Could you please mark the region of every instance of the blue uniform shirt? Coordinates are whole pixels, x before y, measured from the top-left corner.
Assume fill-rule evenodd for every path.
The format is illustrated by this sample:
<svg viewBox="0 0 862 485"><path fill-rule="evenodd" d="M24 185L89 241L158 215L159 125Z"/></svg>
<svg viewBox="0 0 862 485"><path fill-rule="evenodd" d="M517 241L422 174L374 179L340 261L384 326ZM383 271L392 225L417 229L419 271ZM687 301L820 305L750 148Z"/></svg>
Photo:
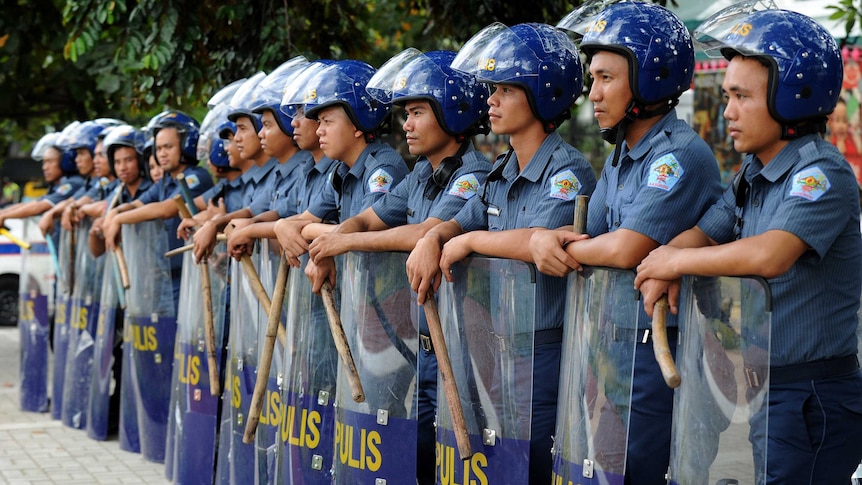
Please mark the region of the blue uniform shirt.
<svg viewBox="0 0 862 485"><path fill-rule="evenodd" d="M332 174L341 163L324 156L317 163L311 162L303 167L302 176L304 181L298 185L297 200L290 197L284 197L277 200L273 208L278 212L278 216L282 218L297 214L303 213L311 207L316 205L318 211L322 211L325 215L320 218L326 221L337 221L338 201L338 195L331 183Z"/></svg>
<svg viewBox="0 0 862 485"><path fill-rule="evenodd" d="M485 187L479 190L481 197L472 197L454 219L465 231L482 230L499 231L524 228L539 227L553 229L572 223L574 214L575 196L579 194L591 195L596 185L596 179L590 165L581 153L563 141L558 133L552 132L545 139L533 157L520 174L517 157L512 150L499 157ZM533 330L538 331L562 327L566 278L558 278L538 273L536 292L537 297Z"/></svg>
<svg viewBox="0 0 862 485"><path fill-rule="evenodd" d="M856 332L862 282L860 271L862 263L858 188L851 168L834 146L814 134L790 141L766 167L753 155L747 155L741 170L749 189L742 208L737 208L733 185L726 190L723 196L697 223L707 236L719 243L732 242L737 236L750 237L772 230L791 232L810 246L787 272L768 281L772 296L771 366L782 366L851 355L857 352ZM737 235L736 215L743 219L741 231Z"/></svg>
<svg viewBox="0 0 862 485"><path fill-rule="evenodd" d="M113 194L115 189L120 183L119 179L110 180L106 177L100 177L93 187L86 191L83 195L89 197L94 201L98 201L105 200L109 195Z"/></svg>
<svg viewBox="0 0 862 485"><path fill-rule="evenodd" d="M271 158L261 166L254 165L243 175L242 204L240 208L245 208L250 207L253 201L257 198L269 199L271 194L263 192L269 181L272 176L274 168L278 165L278 160Z"/></svg>
<svg viewBox="0 0 862 485"><path fill-rule="evenodd" d="M432 172L431 163L423 156L417 161L412 172L390 192L374 203L372 207L376 215L389 227L393 227L409 224L419 224L432 217L445 221L452 219L461 209L467 201L477 195L480 188L484 183L490 168L489 161L470 144L467 150L461 158L462 164L452 175L445 188L441 188L432 201L425 196L428 186L434 183L431 178Z"/></svg>
<svg viewBox="0 0 862 485"><path fill-rule="evenodd" d="M139 184L134 196L132 196L127 186L123 185L123 191L121 195L120 203L126 203L131 202L140 198L154 183L149 180L142 177Z"/></svg>
<svg viewBox="0 0 862 485"><path fill-rule="evenodd" d="M84 179L78 175L74 175L70 176L64 176L55 184L54 184L49 188L47 193L37 200L47 200L52 206L70 197L80 189L84 184Z"/></svg>
<svg viewBox="0 0 862 485"><path fill-rule="evenodd" d="M268 211L277 209L279 199L284 198L298 202L300 198L302 181L305 171L306 164L315 164L312 155L309 151L299 151L283 163L277 164L268 178L266 185L260 193L256 194L249 208L254 216Z"/></svg>
<svg viewBox="0 0 862 485"><path fill-rule="evenodd" d="M138 199L145 204L168 200L180 192L178 183L170 174L166 173L161 180L142 193ZM193 199L213 186L211 176L207 170L198 166L188 166L182 171ZM184 245L184 241L177 238L176 234L181 218L177 216L164 221L168 234L170 250ZM171 264L172 272L178 273L182 266L182 256L178 255L171 258Z"/></svg>
<svg viewBox="0 0 862 485"><path fill-rule="evenodd" d="M403 159L392 147L380 142L372 142L367 145L353 166L348 168L346 164L340 164L336 169L338 175L341 180L340 189L340 201L339 220L343 221L361 212L391 190L406 176L409 171ZM330 213L330 209L322 204L316 199L308 210L316 217L323 219Z"/></svg>

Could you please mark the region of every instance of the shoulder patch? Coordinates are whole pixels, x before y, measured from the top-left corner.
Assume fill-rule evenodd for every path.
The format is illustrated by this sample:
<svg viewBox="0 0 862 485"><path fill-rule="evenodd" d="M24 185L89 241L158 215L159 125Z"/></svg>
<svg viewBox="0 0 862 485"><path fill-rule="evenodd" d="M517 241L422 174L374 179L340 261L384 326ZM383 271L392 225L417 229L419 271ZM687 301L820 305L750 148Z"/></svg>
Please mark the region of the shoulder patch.
<svg viewBox="0 0 862 485"><path fill-rule="evenodd" d="M673 154L669 153L656 160L651 164L648 179L647 186L660 189L666 191L670 191L677 183L684 172L683 168Z"/></svg>
<svg viewBox="0 0 862 485"><path fill-rule="evenodd" d="M189 188L191 189L195 187L200 184L200 180L198 176L195 174L190 174L185 177L185 180Z"/></svg>
<svg viewBox="0 0 862 485"><path fill-rule="evenodd" d="M478 179L472 174L466 174L457 178L452 184L447 194L455 196L468 200L477 194L479 186Z"/></svg>
<svg viewBox="0 0 862 485"><path fill-rule="evenodd" d="M831 187L831 184L826 176L819 167L816 166L802 170L794 175L790 191L788 195L801 197L810 201L815 201L828 191Z"/></svg>
<svg viewBox="0 0 862 485"><path fill-rule="evenodd" d="M581 187L581 184L579 180L571 170L567 169L556 174L551 179L549 197L570 201L573 200Z"/></svg>
<svg viewBox="0 0 862 485"><path fill-rule="evenodd" d="M389 192L391 186L394 178L383 168L378 168L368 179L368 188L370 193L385 193Z"/></svg>
<svg viewBox="0 0 862 485"><path fill-rule="evenodd" d="M70 183L64 183L57 188L56 192L61 195L66 195L70 192L72 187Z"/></svg>

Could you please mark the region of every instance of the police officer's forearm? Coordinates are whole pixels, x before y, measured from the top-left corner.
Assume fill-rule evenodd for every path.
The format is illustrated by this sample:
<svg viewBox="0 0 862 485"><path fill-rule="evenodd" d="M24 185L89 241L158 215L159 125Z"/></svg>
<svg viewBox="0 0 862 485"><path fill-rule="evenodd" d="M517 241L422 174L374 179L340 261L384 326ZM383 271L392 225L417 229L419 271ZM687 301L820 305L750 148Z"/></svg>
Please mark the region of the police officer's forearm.
<svg viewBox="0 0 862 485"><path fill-rule="evenodd" d="M19 206L11 209L6 213L2 215L3 219L20 219L42 214L52 208L52 204L45 200L40 201L36 201Z"/></svg>
<svg viewBox="0 0 862 485"><path fill-rule="evenodd" d="M433 241L441 248L446 242L455 237L464 233L464 230L458 222L453 219L448 221L438 224L426 232L422 239Z"/></svg>
<svg viewBox="0 0 862 485"><path fill-rule="evenodd" d="M223 231L225 227L231 220L235 219L248 218L252 217L252 214L249 208L245 208L226 214L217 215L211 219L216 226L219 231Z"/></svg>
<svg viewBox="0 0 862 485"><path fill-rule="evenodd" d="M443 222L439 219L430 218L419 224L409 224L378 231L372 231L348 235L347 245L353 250L374 252L395 251L411 251L416 245L417 241L426 235L430 230Z"/></svg>
<svg viewBox="0 0 862 485"><path fill-rule="evenodd" d="M524 228L501 231L472 231L465 234L468 247L472 252L489 256L523 261L533 263L533 258L528 246L533 233L543 228Z"/></svg>
<svg viewBox="0 0 862 485"><path fill-rule="evenodd" d="M653 249L659 246L658 242L638 232L626 229L618 229L618 230L600 235L594 238L574 242L566 246L566 252L582 265L603 266L625 269L635 268Z"/></svg>

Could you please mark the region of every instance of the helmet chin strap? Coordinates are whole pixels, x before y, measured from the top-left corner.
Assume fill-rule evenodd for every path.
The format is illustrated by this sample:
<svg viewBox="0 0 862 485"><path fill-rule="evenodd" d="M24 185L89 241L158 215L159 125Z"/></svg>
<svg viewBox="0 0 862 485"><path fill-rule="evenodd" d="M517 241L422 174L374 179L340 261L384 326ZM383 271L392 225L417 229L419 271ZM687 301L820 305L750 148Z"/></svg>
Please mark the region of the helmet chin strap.
<svg viewBox="0 0 862 485"><path fill-rule="evenodd" d="M615 145L614 154L612 162L613 167L617 166L621 153L621 145L625 137L627 127L636 119L640 118L645 119L664 115L671 111L679 102L678 97L669 101L665 104L653 110L648 110L633 99L630 101L624 116L615 126L608 128L603 128L600 130L602 138L607 142Z"/></svg>

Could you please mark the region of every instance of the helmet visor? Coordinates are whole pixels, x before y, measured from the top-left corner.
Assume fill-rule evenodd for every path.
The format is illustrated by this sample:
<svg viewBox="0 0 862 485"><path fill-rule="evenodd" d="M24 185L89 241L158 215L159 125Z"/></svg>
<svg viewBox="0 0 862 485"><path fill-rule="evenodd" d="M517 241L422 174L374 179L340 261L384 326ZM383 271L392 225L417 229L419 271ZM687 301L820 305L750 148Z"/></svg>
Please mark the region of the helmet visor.
<svg viewBox="0 0 862 485"><path fill-rule="evenodd" d="M370 95L380 102L388 104L392 102L395 92L401 90L405 89L406 78L401 73L404 67L420 57L424 57L423 53L417 49L411 47L401 52L390 59L382 66L376 72L369 81L366 88Z"/></svg>
<svg viewBox="0 0 862 485"><path fill-rule="evenodd" d="M556 27L569 31L582 36L592 28L596 19L603 10L611 5L626 0L592 0L583 4L579 7L568 14L561 20L557 23Z"/></svg>
<svg viewBox="0 0 862 485"><path fill-rule="evenodd" d="M243 85L247 78L242 78L231 83L222 88L211 97L207 103L207 107L211 109L220 104L228 104L238 89Z"/></svg>
<svg viewBox="0 0 862 485"><path fill-rule="evenodd" d="M740 22L751 13L759 11L778 9L772 0L749 0L728 7L714 14L694 30L693 37L694 41L703 51L707 56L715 58L723 58L722 48L728 47L728 40L735 36L740 35L745 27Z"/></svg>
<svg viewBox="0 0 862 485"><path fill-rule="evenodd" d="M304 67L301 71L297 72L285 85L284 92L281 102L281 111L291 117L296 117L298 113L308 101L314 99L316 82L314 80L320 72L326 68L329 64L318 62L312 62Z"/></svg>
<svg viewBox="0 0 862 485"><path fill-rule="evenodd" d="M265 106L279 105L284 96L285 89L292 78L298 74L308 63L307 59L302 56L297 56L285 62L268 75L261 81L256 90L255 100L256 104L255 108Z"/></svg>
<svg viewBox="0 0 862 485"><path fill-rule="evenodd" d="M251 77L246 80L234 94L231 99L229 106L231 111L242 110L246 110L250 111L255 105L254 95L257 87L266 76L265 72L259 71Z"/></svg>

